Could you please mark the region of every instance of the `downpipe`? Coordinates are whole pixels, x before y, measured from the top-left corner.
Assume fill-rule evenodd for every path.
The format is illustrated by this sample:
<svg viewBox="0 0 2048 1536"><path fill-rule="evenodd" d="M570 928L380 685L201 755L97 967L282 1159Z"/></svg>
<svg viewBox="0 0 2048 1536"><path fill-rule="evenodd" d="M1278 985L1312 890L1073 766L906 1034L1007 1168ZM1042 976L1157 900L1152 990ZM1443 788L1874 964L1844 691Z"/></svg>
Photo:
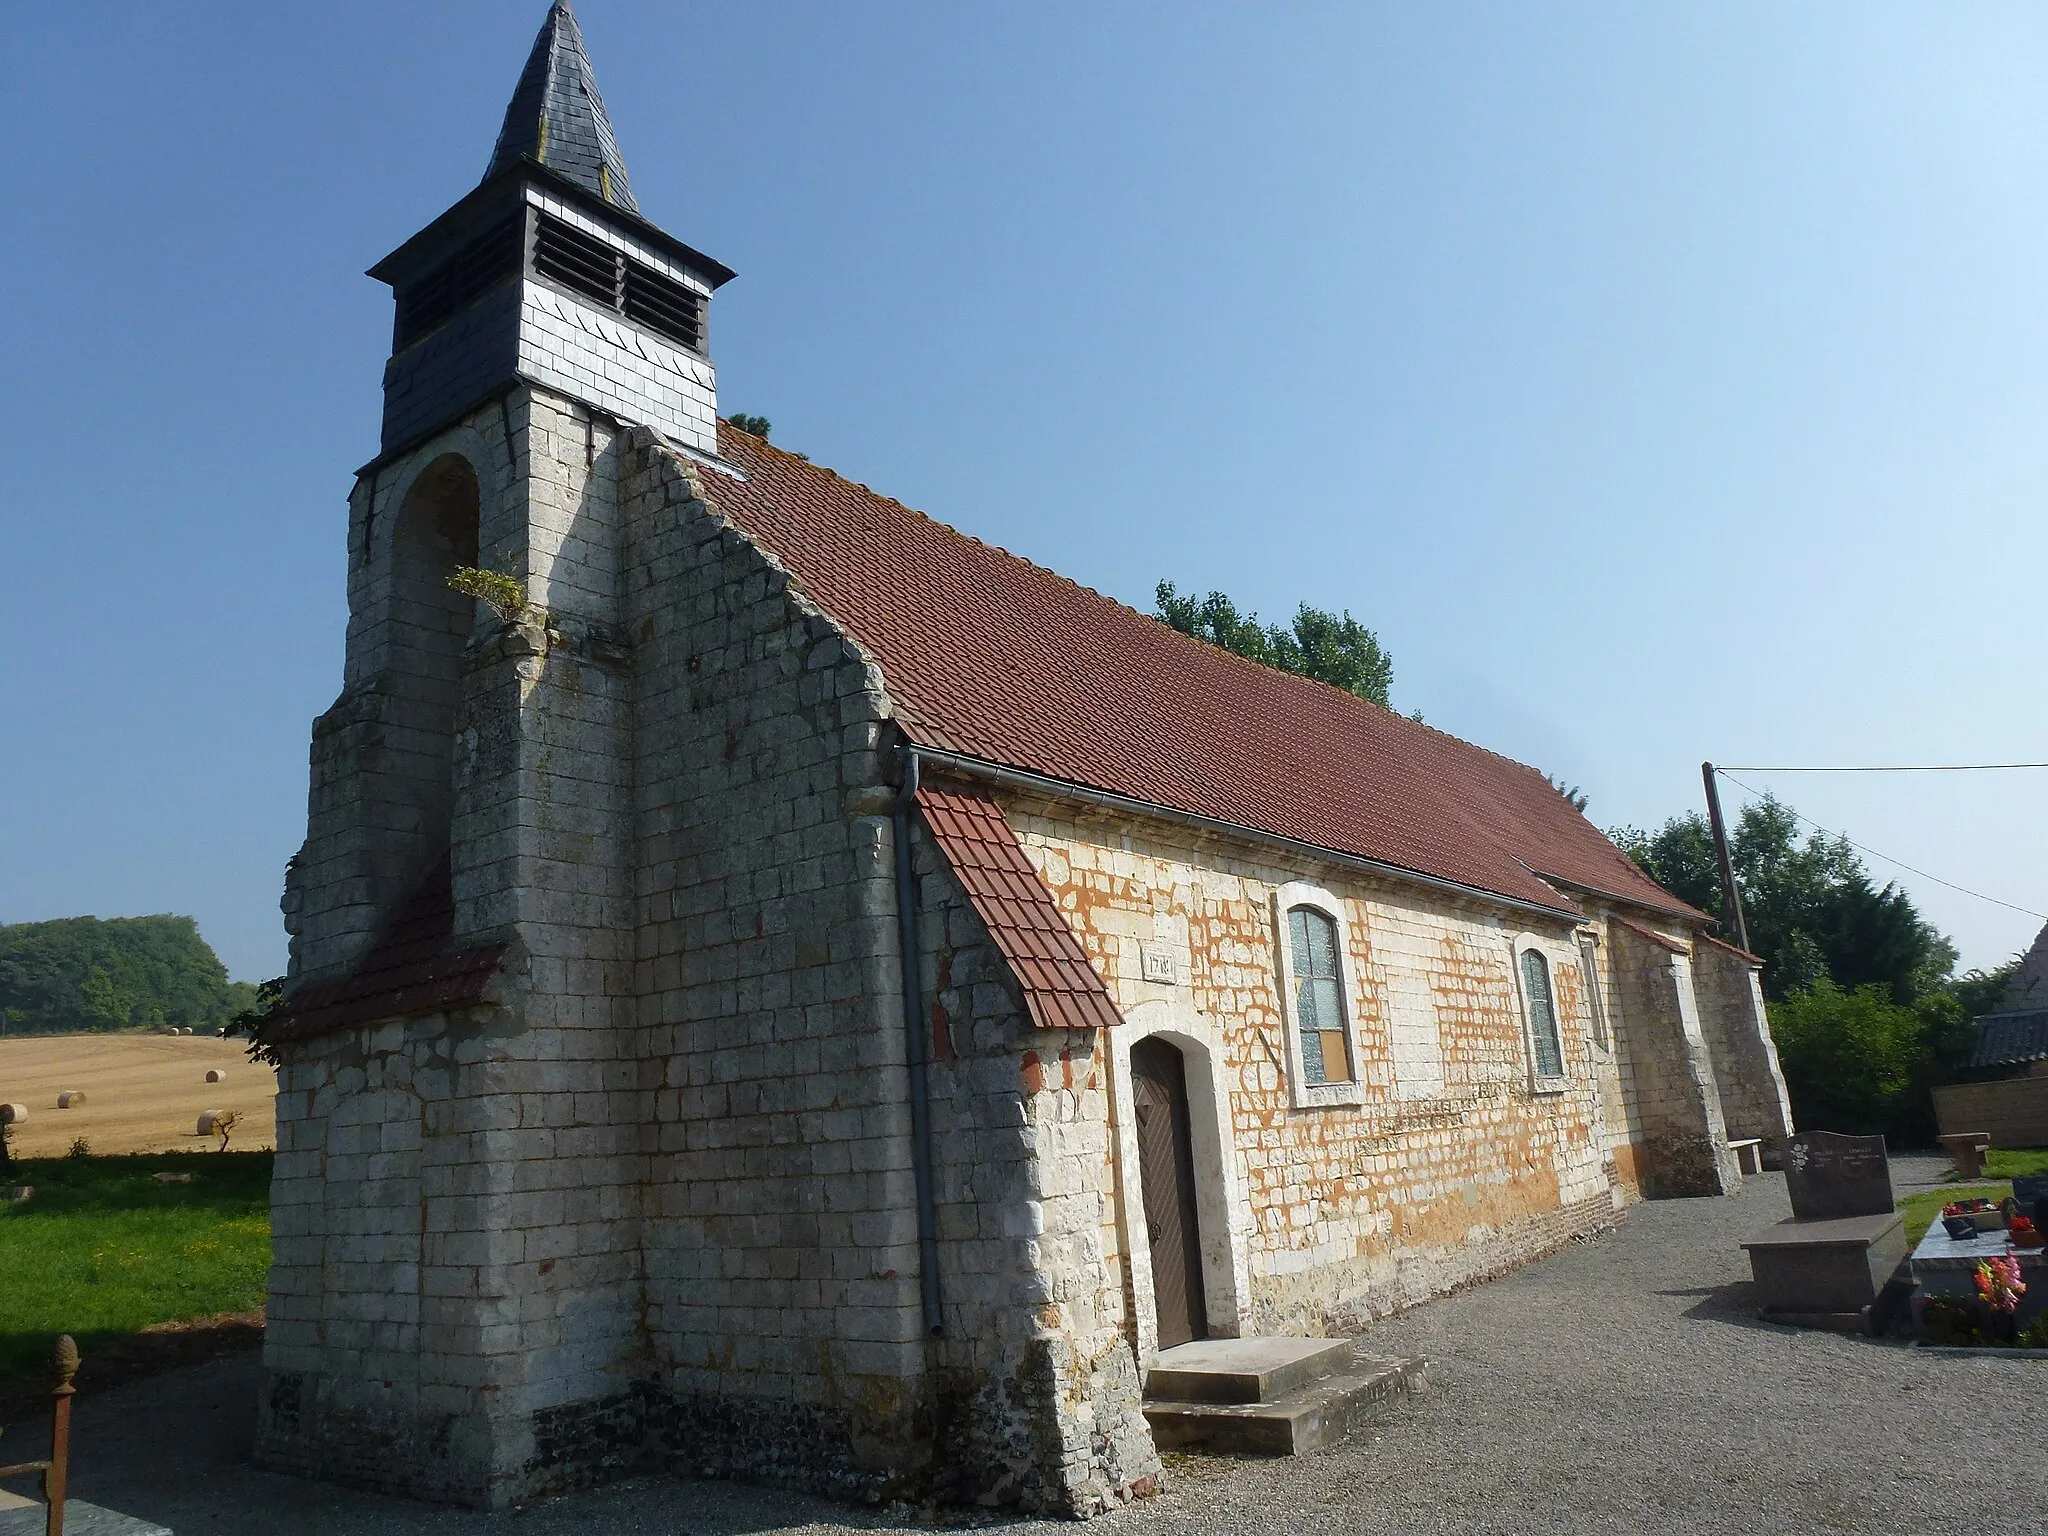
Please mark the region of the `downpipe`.
<svg viewBox="0 0 2048 1536"><path fill-rule="evenodd" d="M929 1090L928 1036L922 1003L918 907L911 832L913 806L919 783L919 756L907 743L901 749L902 774L892 809L902 994L910 1100L913 1168L916 1198L923 1322L928 1337L943 1336L943 1315L940 1295Z"/></svg>

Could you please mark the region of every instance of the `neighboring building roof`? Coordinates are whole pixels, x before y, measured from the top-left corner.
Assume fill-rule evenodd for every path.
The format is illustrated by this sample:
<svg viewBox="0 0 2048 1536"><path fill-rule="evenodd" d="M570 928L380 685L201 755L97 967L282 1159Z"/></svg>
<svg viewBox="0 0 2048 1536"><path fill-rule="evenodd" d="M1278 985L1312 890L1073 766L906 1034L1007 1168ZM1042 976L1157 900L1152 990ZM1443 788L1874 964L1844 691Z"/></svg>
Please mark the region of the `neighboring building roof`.
<svg viewBox="0 0 2048 1536"><path fill-rule="evenodd" d="M1039 1028L1068 1029L1115 1025L1119 1016L1101 979L995 800L975 790L925 783L919 785L916 798L927 826L1020 985L1028 1013Z"/></svg>
<svg viewBox="0 0 2048 1536"><path fill-rule="evenodd" d="M1976 1038L1969 1065L1974 1068L2027 1062L2048 1059L2048 1009L1983 1016L1975 1020Z"/></svg>
<svg viewBox="0 0 2048 1536"><path fill-rule="evenodd" d="M450 861L445 854L424 880L383 937L347 980L302 987L291 993L260 1033L265 1044L287 1043L362 1024L444 1011L483 1001L486 986L497 973L507 947L502 944L451 951L445 948L455 926Z"/></svg>
<svg viewBox="0 0 2048 1536"><path fill-rule="evenodd" d="M1656 886L1534 770L1338 690L1242 659L944 525L720 422L720 449L747 477L705 476L707 495L791 570L800 588L878 660L912 742L1325 848L1556 910L1567 905L1542 877L1699 923L1706 917Z"/></svg>
<svg viewBox="0 0 2048 1536"><path fill-rule="evenodd" d="M488 181L521 157L538 161L611 204L637 213L637 203L577 24L568 4L558 0L543 24L512 97L484 181Z"/></svg>

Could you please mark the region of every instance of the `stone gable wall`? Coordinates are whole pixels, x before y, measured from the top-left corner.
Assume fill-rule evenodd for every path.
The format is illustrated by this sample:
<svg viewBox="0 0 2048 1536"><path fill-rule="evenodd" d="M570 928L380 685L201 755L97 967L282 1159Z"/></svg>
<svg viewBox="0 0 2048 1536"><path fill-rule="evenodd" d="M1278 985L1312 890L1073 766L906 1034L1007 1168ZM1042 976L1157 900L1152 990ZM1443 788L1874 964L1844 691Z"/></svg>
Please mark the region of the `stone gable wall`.
<svg viewBox="0 0 2048 1536"><path fill-rule="evenodd" d="M957 1498L1079 1514L1103 1508L1158 1472L1117 1307L1101 1295L1103 1088L1067 1068L1086 1046L1036 1037L985 931L934 847L918 838L921 959L935 1057L930 1076L945 1337L923 1337L888 771L880 746L890 707L878 669L795 590L777 561L716 512L720 476L641 438L630 490L629 620L642 687L636 720L638 993L653 1094L654 1153L647 1238L648 1335L659 1364L663 1442L676 1463L862 1493L932 1487Z"/></svg>

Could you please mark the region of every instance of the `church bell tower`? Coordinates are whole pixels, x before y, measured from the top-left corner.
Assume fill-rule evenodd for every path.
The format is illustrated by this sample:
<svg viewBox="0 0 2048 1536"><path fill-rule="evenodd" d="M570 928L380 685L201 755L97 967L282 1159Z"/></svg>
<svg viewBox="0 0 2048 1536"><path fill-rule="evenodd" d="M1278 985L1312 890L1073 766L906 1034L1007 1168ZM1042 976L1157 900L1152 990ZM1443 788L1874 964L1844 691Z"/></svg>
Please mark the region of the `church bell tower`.
<svg viewBox="0 0 2048 1536"><path fill-rule="evenodd" d="M307 839L288 867L283 905L292 943L285 997L263 1033L280 1062L271 1284L258 1453L267 1464L473 1503L498 1504L571 1479L609 1455L608 1426L648 1371L636 1235L646 1174L634 975L635 719L670 683L637 669L628 603L656 579L656 555L627 440L644 429L717 471L717 393L706 339L710 295L733 274L641 214L571 7L553 4L520 77L482 183L371 270L397 300L378 454L358 472L348 513L348 624L341 695L313 726Z"/></svg>
<svg viewBox="0 0 2048 1536"><path fill-rule="evenodd" d="M396 301L392 354L385 373L383 454L399 451L519 380L543 386L626 423L652 426L676 444L715 452L716 389L707 343L708 299L734 273L666 232L641 215L575 18L566 2L551 8L513 93L486 175L474 191L369 271L393 289Z"/></svg>

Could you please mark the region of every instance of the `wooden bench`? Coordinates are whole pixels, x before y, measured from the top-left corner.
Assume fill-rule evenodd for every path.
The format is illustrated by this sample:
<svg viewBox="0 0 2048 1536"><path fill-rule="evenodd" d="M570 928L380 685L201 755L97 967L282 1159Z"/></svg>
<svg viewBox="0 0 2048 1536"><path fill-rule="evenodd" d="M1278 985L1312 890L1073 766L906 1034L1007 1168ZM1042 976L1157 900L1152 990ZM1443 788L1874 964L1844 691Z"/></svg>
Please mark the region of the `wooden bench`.
<svg viewBox="0 0 2048 1536"><path fill-rule="evenodd" d="M1763 1172L1762 1159L1762 1139L1758 1138L1730 1139L1726 1144L1737 1160L1739 1171L1745 1174L1759 1174Z"/></svg>

